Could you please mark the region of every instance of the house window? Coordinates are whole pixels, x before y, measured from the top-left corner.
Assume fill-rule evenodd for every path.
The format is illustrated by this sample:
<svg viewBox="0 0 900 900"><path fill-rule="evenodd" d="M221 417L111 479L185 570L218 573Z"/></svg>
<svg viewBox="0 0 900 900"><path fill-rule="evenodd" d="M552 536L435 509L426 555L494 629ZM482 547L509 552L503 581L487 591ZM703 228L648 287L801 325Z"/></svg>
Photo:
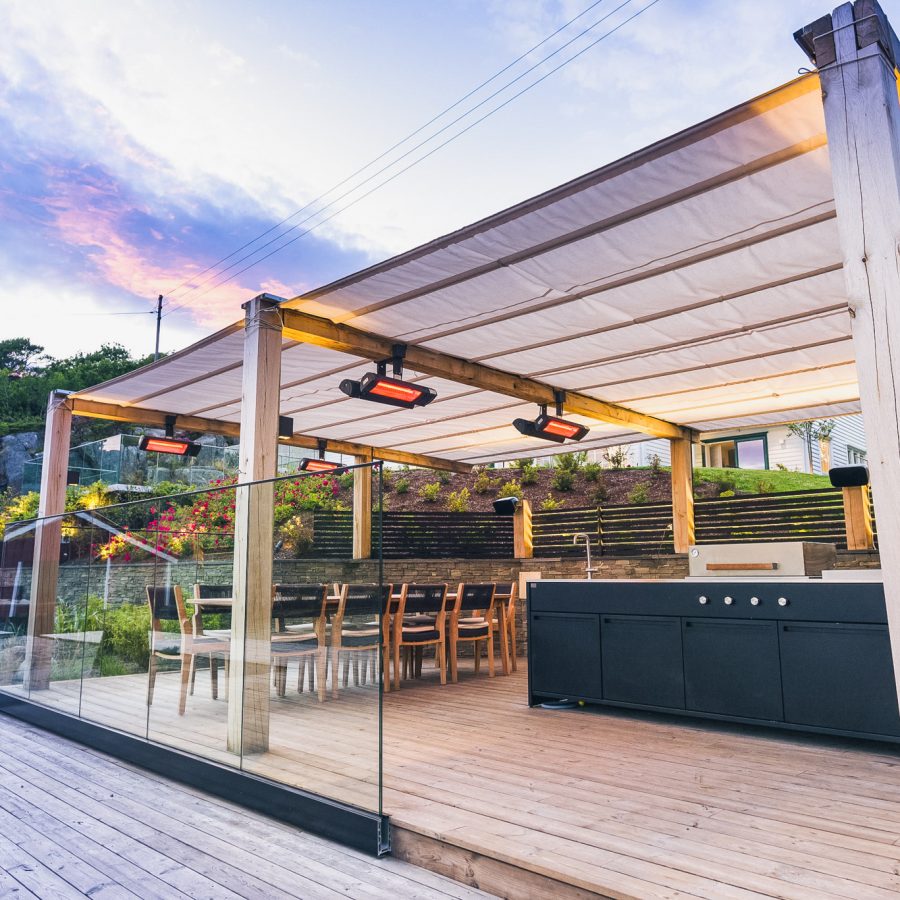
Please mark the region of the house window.
<svg viewBox="0 0 900 900"><path fill-rule="evenodd" d="M765 470L769 468L767 438L766 434L754 434L730 437L703 442L703 464L713 467Z"/></svg>
<svg viewBox="0 0 900 900"><path fill-rule="evenodd" d="M848 445L847 448L848 465L867 465L867 452L858 448Z"/></svg>

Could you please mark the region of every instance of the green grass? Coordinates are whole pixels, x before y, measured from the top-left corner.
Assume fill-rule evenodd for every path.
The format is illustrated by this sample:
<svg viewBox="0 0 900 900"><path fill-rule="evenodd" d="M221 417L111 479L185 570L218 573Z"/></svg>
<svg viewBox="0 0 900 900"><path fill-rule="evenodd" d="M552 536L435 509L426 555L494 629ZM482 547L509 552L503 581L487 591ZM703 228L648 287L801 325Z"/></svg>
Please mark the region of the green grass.
<svg viewBox="0 0 900 900"><path fill-rule="evenodd" d="M747 493L759 493L760 482L765 482L769 492L781 492L807 490L831 487L828 475L817 475L793 471L708 468L694 468L695 481L717 482L723 480L734 481L736 492Z"/></svg>

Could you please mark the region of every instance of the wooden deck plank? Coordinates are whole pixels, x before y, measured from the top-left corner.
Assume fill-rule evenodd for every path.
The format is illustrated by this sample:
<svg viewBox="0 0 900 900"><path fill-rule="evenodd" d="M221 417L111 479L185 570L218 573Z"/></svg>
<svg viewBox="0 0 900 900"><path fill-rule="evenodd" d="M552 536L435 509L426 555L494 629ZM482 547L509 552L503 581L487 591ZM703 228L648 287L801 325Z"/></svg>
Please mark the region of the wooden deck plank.
<svg viewBox="0 0 900 900"><path fill-rule="evenodd" d="M532 710L525 705L525 667L512 677L476 677L463 665L460 684L441 687L427 662L422 679L384 697L384 805L395 826L460 848L454 864L471 883L492 859L584 890L615 897L752 897L887 899L900 894L900 756L894 748L623 713ZM340 699L320 704L306 693L272 701L271 751L253 759L252 771L351 802L377 802L376 692L370 687L340 691ZM154 738L187 750L205 748L223 762L226 701L211 701L203 672L183 719L174 712L177 677L161 674L150 718ZM94 678L85 695L108 724L140 722L145 678ZM114 806L122 815L136 815L142 806L128 783L135 775L125 766L116 786ZM213 813L194 808L191 796L172 834L188 826L210 831ZM50 690L68 708L74 701L61 683ZM225 852L224 844L203 844L214 855ZM17 736L22 753L33 734ZM68 769L73 778L82 772L83 761ZM379 881L373 895L390 886Z"/></svg>

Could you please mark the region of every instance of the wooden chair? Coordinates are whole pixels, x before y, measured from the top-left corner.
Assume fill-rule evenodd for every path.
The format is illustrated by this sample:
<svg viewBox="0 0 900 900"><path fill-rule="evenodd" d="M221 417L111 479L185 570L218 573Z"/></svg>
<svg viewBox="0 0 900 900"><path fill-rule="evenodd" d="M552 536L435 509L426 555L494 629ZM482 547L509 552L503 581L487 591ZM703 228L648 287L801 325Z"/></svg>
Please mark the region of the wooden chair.
<svg viewBox="0 0 900 900"><path fill-rule="evenodd" d="M434 645L440 673L441 684L446 684L446 627L447 583L439 584L409 584L401 594L394 619L392 640L394 689L400 688L400 657L402 651L419 654L425 646ZM410 615L427 617L433 621L410 619Z"/></svg>
<svg viewBox="0 0 900 900"><path fill-rule="evenodd" d="M314 662L309 671L309 690L318 689L318 698L321 703L325 700L327 672L327 585L320 583L307 584L275 584L272 608L272 620L277 624L272 636L272 659L277 696L284 697L286 693L287 670L290 660L298 659L298 692L302 692L307 661Z"/></svg>
<svg viewBox="0 0 900 900"><path fill-rule="evenodd" d="M233 588L232 584L218 585L195 583L193 587L193 594L195 610L193 618L193 633L197 636L205 635L223 640L230 640L231 634L231 629L214 629L210 631L205 631L203 623L201 606L204 599L216 599L233 598ZM231 608L223 608L222 612L231 618Z"/></svg>
<svg viewBox="0 0 900 900"><path fill-rule="evenodd" d="M230 652L230 642L213 637L194 635L191 621L188 616L181 587L177 585L167 586L147 586L146 591L151 618L149 672L148 691L148 706L152 704L156 678L158 659L181 659L181 681L178 714L184 715L189 684L192 694L196 671L197 656L208 656L210 669L212 699L218 699L218 664L221 659L227 663ZM166 621L176 621L179 625L179 633L162 631L162 623Z"/></svg>
<svg viewBox="0 0 900 900"><path fill-rule="evenodd" d="M450 616L449 635L450 670L452 683L458 682L458 643L474 643L474 664L476 675L480 672L482 641L487 642L489 676L494 678L495 672L494 638L495 588L494 583L461 583L458 588L456 600ZM466 617L461 613L472 613Z"/></svg>
<svg viewBox="0 0 900 900"><path fill-rule="evenodd" d="M500 627L506 627L506 643L508 654L508 660L504 666L504 672L517 671L517 626L516 621L518 597L518 585L517 582L495 584L495 616L493 624L494 630L499 632ZM504 644L501 639L501 649Z"/></svg>
<svg viewBox="0 0 900 900"><path fill-rule="evenodd" d="M348 686L350 658L354 657L354 683L360 685L359 654L364 653L363 679L364 683L369 657L373 660L373 682L375 678L374 670L380 649L384 689L390 691L391 616L390 608L393 585L361 584L345 584L340 589L338 610L332 622L331 643L332 695L338 697L338 673L343 661L344 667L341 677L343 686Z"/></svg>

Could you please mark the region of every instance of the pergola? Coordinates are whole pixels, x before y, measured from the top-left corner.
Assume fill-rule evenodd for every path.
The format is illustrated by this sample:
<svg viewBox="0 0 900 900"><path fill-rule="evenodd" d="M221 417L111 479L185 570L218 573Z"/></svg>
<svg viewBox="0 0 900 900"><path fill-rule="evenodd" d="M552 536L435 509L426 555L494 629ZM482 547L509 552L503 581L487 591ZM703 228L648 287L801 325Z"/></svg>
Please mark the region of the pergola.
<svg viewBox="0 0 900 900"><path fill-rule="evenodd" d="M537 405L561 403L566 415L592 428L578 448L595 448L652 437L671 440L675 548L683 553L693 541L692 444L705 431L864 412L895 665L900 683L900 424L895 352L900 343L898 242L900 238L900 120L895 65L900 59L896 37L875 0L856 0L806 28L798 38L818 70L596 171L392 259L290 300L261 295L245 304L245 319L141 370L78 393L52 395L48 411L40 515L63 512L71 414L156 426L174 420L177 428L241 436L240 483L275 477L278 416L292 417L298 429L285 443L353 455L358 462L380 459L463 472L477 463L555 454L561 448L520 435L510 424L515 417L533 418ZM268 604L271 579L271 494L246 491L237 520L234 623L263 648L231 666L232 696L246 698L228 725L233 747L266 745ZM400 354L406 377L429 385L439 396L428 408L406 410L363 404L340 393L338 384ZM29 635L44 631L55 601L54 537L48 526L37 540ZM358 469L355 478L355 556L369 555L370 469Z"/></svg>

